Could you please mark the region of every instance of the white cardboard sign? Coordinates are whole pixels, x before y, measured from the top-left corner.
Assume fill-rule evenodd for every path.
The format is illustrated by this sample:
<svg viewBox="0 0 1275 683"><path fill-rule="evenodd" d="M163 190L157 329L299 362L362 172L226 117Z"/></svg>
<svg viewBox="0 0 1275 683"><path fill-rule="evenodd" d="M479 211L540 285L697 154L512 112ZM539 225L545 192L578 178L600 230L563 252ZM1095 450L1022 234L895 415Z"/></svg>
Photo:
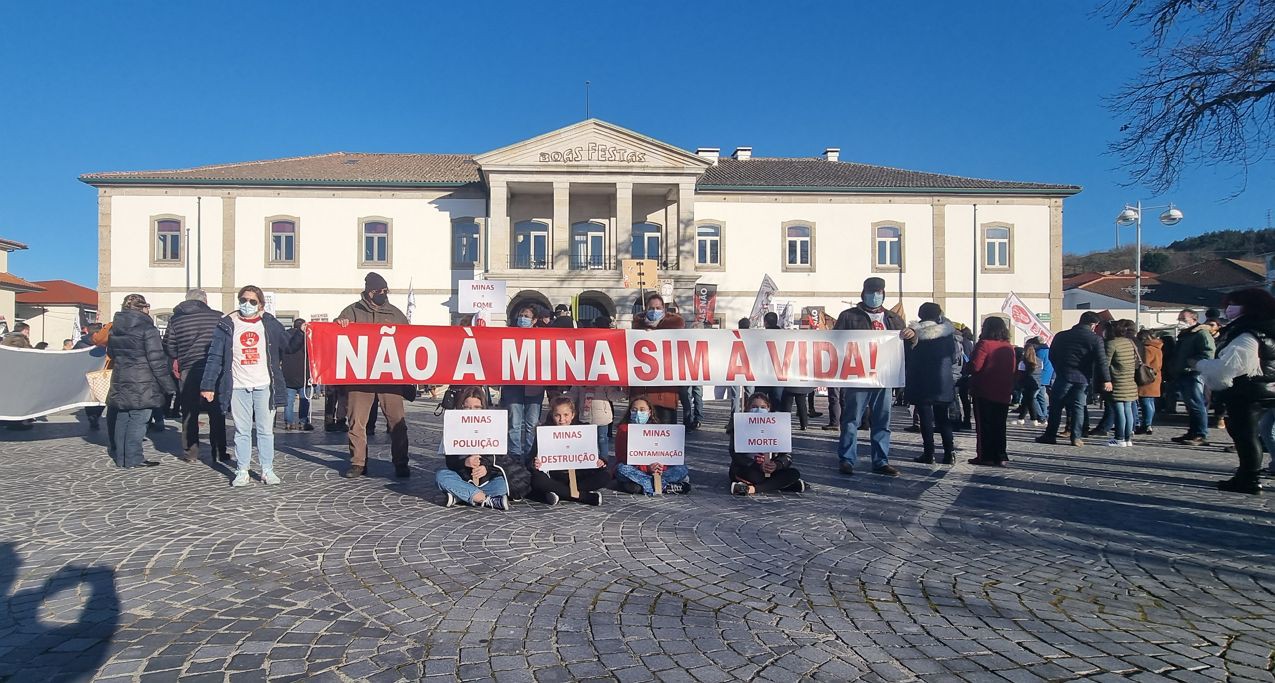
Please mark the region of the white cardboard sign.
<svg viewBox="0 0 1275 683"><path fill-rule="evenodd" d="M733 418L733 427L735 451L741 453L785 453L792 451L791 414L786 412L753 413L737 412Z"/></svg>
<svg viewBox="0 0 1275 683"><path fill-rule="evenodd" d="M504 311L507 305L506 282L497 280L460 280L458 284L458 313L485 313L489 315L495 311Z"/></svg>
<svg viewBox="0 0 1275 683"><path fill-rule="evenodd" d="M629 424L628 429L628 446L627 461L629 465L644 466L658 463L669 466L685 464L685 427L681 425L647 425Z"/></svg>
<svg viewBox="0 0 1275 683"><path fill-rule="evenodd" d="M541 464L540 469L544 471L577 469L596 469L599 456L596 425L571 425L567 426L537 426L537 455Z"/></svg>
<svg viewBox="0 0 1275 683"><path fill-rule="evenodd" d="M445 455L500 454L507 454L508 420L508 412L503 410L468 410L454 409L444 412L443 451Z"/></svg>

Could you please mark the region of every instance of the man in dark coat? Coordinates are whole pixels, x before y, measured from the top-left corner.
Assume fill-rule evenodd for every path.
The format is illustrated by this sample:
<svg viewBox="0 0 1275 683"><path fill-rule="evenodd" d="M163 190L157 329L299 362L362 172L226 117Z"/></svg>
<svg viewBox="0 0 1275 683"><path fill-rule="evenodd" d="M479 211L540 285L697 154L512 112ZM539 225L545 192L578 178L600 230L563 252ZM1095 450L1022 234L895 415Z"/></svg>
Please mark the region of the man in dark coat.
<svg viewBox="0 0 1275 683"><path fill-rule="evenodd" d="M287 400L285 404L285 429L310 431L314 429L310 416L310 400L306 395L306 389L309 385L306 350L304 346L294 352L284 353L282 357L282 368L287 389ZM294 329L301 329L306 321L302 319L295 319L293 325ZM294 407L299 403L299 412L294 414Z"/></svg>
<svg viewBox="0 0 1275 683"><path fill-rule="evenodd" d="M121 311L115 315L108 343L108 352L112 361L112 377L107 402L114 410L116 444L114 454L117 466L127 468L155 465L159 462L144 460L141 450L147 424L154 409L163 405L168 395L177 391L169 360L164 351L162 339L149 314L150 306L141 294L131 294L126 297Z"/></svg>
<svg viewBox="0 0 1275 683"><path fill-rule="evenodd" d="M187 462L199 462L199 414L205 411L209 417L209 438L214 458L223 461L230 460L227 450L225 416L219 404L203 400L200 394L200 387L214 330L224 314L207 306L207 293L201 289L192 289L187 292L185 301L175 307L164 337L164 348L168 355L177 361L179 376L179 399L182 409L182 427L184 446L183 460Z"/></svg>
<svg viewBox="0 0 1275 683"><path fill-rule="evenodd" d="M403 399L413 397L412 386L348 385L347 411L350 422L348 434L351 465L344 475L347 479L366 475L367 455L367 423L373 400L377 400L389 423L392 458L397 478L405 478L411 476L408 461L408 434ZM366 274L363 293L358 301L346 307L334 322L342 326L352 323L370 323L386 325L409 324L406 316L388 300L389 289L386 280L376 272Z"/></svg>
<svg viewBox="0 0 1275 683"><path fill-rule="evenodd" d="M891 389L885 388L864 389L858 388L841 388L840 437L838 447L840 471L850 476L857 461L858 429L865 412L870 411L873 472L896 477L899 472L889 464ZM877 276L864 280L861 303L842 312L835 323L834 330L900 330L904 339L910 339L915 333L907 329L903 318L884 307L885 281Z"/></svg>
<svg viewBox="0 0 1275 683"><path fill-rule="evenodd" d="M942 309L937 303L927 302L919 308L920 321L912 326L915 336L906 350L906 375L905 400L914 406L919 420L923 444L923 454L915 459L916 462L931 464L935 462L934 432L937 428L940 433L944 450L942 464L954 464L954 448L952 427L948 419L949 406L955 399L955 379L963 357L963 348L956 339L954 326L942 317Z"/></svg>
<svg viewBox="0 0 1275 683"><path fill-rule="evenodd" d="M1053 444L1057 442L1057 434L1063 410L1067 410L1071 426L1070 441L1073 446L1083 446L1082 434L1083 416L1087 389L1092 378L1105 391L1112 391L1110 375L1103 339L1094 333L1094 328L1101 320L1098 314L1088 310L1081 317L1077 325L1056 335L1050 347L1050 359L1055 371L1054 388L1049 408L1049 415L1045 433L1036 439L1037 443Z"/></svg>

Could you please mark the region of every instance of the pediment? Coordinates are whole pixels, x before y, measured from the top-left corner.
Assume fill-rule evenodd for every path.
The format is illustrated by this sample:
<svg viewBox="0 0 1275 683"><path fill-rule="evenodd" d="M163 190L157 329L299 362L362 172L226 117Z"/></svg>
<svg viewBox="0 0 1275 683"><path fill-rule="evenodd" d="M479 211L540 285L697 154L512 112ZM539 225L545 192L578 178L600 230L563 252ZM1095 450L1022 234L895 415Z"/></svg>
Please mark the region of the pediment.
<svg viewBox="0 0 1275 683"><path fill-rule="evenodd" d="M712 163L692 153L621 127L594 118L474 157L483 169L590 170L610 171L625 170L688 172L700 173Z"/></svg>

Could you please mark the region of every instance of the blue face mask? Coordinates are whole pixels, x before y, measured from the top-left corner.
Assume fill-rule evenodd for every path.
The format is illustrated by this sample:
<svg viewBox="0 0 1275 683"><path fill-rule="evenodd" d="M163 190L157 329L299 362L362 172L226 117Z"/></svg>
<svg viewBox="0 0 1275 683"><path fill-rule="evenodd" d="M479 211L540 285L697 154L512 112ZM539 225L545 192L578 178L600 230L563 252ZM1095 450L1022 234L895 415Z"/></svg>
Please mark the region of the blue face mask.
<svg viewBox="0 0 1275 683"><path fill-rule="evenodd" d="M659 322L664 316L666 312L662 309L651 309L645 312L648 322Z"/></svg>
<svg viewBox="0 0 1275 683"><path fill-rule="evenodd" d="M533 322L532 318L524 316L520 316L516 318L516 323L517 327L524 328L528 328L532 327Z"/></svg>
<svg viewBox="0 0 1275 683"><path fill-rule="evenodd" d="M637 424L647 424L650 417L650 413L646 411L635 411L633 414L633 422Z"/></svg>
<svg viewBox="0 0 1275 683"><path fill-rule="evenodd" d="M239 305L238 311L242 317L249 318L254 317L257 312L257 307L255 304L244 302Z"/></svg>
<svg viewBox="0 0 1275 683"><path fill-rule="evenodd" d="M759 406L749 408L749 413L766 413L771 412L767 408Z"/></svg>
<svg viewBox="0 0 1275 683"><path fill-rule="evenodd" d="M863 300L866 306L870 308L877 308L883 305L885 297L883 292L872 291L865 293Z"/></svg>

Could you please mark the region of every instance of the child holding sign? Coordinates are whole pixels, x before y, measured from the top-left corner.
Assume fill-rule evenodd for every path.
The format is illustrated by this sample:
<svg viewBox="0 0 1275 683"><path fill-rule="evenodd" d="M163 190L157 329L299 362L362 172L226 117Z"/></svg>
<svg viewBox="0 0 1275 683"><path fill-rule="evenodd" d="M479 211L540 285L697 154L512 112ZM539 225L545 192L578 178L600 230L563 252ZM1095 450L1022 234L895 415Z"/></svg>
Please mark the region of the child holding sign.
<svg viewBox="0 0 1275 683"><path fill-rule="evenodd" d="M674 493L685 494L690 492L689 471L685 465L665 465L661 463L654 463L650 465L631 465L627 463L629 429L633 425L659 424L659 420L652 409L652 403L644 396L637 396L631 400L624 422L619 426L616 437L617 482L621 490L633 494L644 494L651 496L655 494L653 474L661 474L663 493Z"/></svg>
<svg viewBox="0 0 1275 683"><path fill-rule="evenodd" d="M789 453L741 453L736 450L736 443L732 440L731 453L732 462L729 473L732 483L730 489L731 493L737 495L752 495L758 492L786 491L799 493L807 490L807 485L800 477L799 471L792 467L792 459ZM768 413L772 411L771 398L765 392L758 392L749 397L748 404L748 413Z"/></svg>
<svg viewBox="0 0 1275 683"><path fill-rule="evenodd" d="M525 496L530 487L529 476L521 463L503 454L479 455L449 455L445 455L447 467L436 472L436 484L447 496L445 506L450 507L461 501L475 507L489 507L497 510L508 511L510 497L521 498ZM485 410L487 406L485 391L482 387L470 386L461 389L457 396L456 410Z"/></svg>
<svg viewBox="0 0 1275 683"><path fill-rule="evenodd" d="M601 489L606 488L610 481L607 462L598 456L594 468L568 470L557 470L547 473L540 469L543 463L538 453L541 444L537 443L533 450L531 481L532 490L548 505L554 505L564 498L599 507L602 503ZM576 407L569 396L558 396L550 401L549 414L543 426L568 427L578 424ZM572 497L569 471L575 474L578 497Z"/></svg>

